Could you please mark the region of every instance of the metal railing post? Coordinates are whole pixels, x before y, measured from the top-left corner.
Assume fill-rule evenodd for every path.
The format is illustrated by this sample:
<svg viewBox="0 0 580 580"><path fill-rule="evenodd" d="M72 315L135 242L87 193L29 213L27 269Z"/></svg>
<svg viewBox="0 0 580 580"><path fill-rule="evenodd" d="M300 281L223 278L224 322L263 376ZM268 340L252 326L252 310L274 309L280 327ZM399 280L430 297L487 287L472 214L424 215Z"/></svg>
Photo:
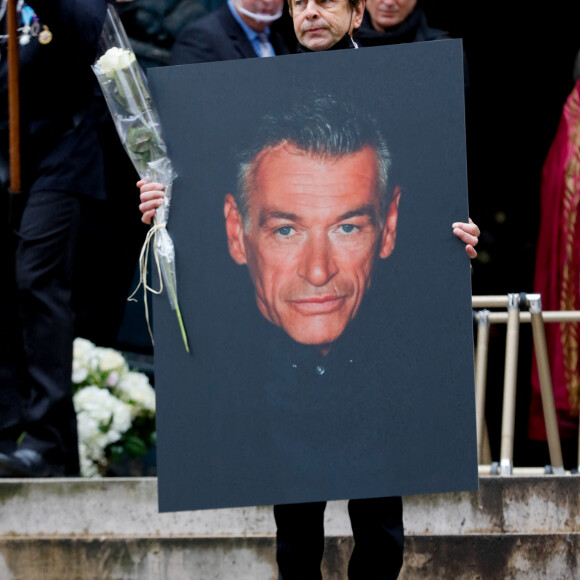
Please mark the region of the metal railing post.
<svg viewBox="0 0 580 580"><path fill-rule="evenodd" d="M487 370L489 339L489 310L483 309L477 313L477 344L476 357L475 380L476 410L477 438L479 463L481 463L483 458L483 449L485 414L486 384L487 376Z"/></svg>
<svg viewBox="0 0 580 580"><path fill-rule="evenodd" d="M518 350L519 338L519 294L508 294L506 346L502 423L500 458L500 475L511 475L513 468L513 455L515 424L515 412Z"/></svg>
<svg viewBox="0 0 580 580"><path fill-rule="evenodd" d="M552 470L554 474L564 473L562 453L558 429L557 418L551 377L542 311L541 294L528 294L526 298L528 303L531 320L534 346L536 357L540 385L543 410Z"/></svg>
<svg viewBox="0 0 580 580"><path fill-rule="evenodd" d="M489 435L486 421L484 418L484 423L482 447L481 458L479 463L485 465L491 465L492 461L491 449L490 444Z"/></svg>

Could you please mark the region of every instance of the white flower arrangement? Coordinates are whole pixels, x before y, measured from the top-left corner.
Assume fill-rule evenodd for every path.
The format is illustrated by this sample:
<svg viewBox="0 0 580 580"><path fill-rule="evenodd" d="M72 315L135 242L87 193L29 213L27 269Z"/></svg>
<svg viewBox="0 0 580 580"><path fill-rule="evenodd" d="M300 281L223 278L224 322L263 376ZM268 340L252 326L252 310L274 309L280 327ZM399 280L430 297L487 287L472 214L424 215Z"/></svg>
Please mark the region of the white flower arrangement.
<svg viewBox="0 0 580 580"><path fill-rule="evenodd" d="M73 365L72 378L74 394L73 400L77 416L81 470L82 475L86 477L95 477L105 474L110 463L120 458L126 453L133 458L144 455L155 442L155 394L147 376L143 373L130 371L125 358L115 349L98 347L86 339L76 338L73 347Z"/></svg>

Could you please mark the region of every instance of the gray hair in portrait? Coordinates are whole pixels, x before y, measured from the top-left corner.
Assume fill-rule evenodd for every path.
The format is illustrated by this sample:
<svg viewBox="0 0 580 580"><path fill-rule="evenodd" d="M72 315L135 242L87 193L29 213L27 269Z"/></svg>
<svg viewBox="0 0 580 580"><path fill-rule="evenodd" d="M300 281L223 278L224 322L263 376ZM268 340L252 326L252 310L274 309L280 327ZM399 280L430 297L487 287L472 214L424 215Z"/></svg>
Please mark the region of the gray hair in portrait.
<svg viewBox="0 0 580 580"><path fill-rule="evenodd" d="M286 143L290 143L311 156L322 160L335 159L361 151L364 147L369 146L375 151L377 162L377 187L380 200L381 221L385 219L391 199L387 189L389 168L391 164L391 158L385 138L378 129L376 120L359 104L315 91L304 92L304 99L278 114L268 114L264 116L244 148L238 155L237 190L235 196L237 205L247 227L249 201L258 167L256 160L261 151Z"/></svg>

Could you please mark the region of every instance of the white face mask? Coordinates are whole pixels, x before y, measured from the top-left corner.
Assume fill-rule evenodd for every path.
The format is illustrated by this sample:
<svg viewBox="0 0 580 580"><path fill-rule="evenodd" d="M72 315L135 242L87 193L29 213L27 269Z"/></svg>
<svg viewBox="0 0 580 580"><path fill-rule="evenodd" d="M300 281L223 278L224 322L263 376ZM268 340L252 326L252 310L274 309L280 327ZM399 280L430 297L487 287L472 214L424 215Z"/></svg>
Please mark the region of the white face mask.
<svg viewBox="0 0 580 580"><path fill-rule="evenodd" d="M270 23L280 18L282 14L282 8L279 9L279 11L272 15L268 14L260 14L251 12L242 7L239 0L234 0L234 4L237 11L246 16L258 22Z"/></svg>

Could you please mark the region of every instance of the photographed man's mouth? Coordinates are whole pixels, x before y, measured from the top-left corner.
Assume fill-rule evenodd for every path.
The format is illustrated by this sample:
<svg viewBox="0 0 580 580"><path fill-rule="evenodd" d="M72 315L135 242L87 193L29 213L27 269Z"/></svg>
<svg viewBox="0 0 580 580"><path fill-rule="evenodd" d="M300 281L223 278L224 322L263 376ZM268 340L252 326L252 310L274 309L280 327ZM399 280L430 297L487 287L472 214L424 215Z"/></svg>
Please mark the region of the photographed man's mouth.
<svg viewBox="0 0 580 580"><path fill-rule="evenodd" d="M327 29L324 27L312 27L314 28L309 28L303 31L306 34L316 34L322 32L323 32Z"/></svg>
<svg viewBox="0 0 580 580"><path fill-rule="evenodd" d="M337 311L341 309L347 296L343 295L324 295L290 300L289 303L294 309L305 315L312 315L329 314Z"/></svg>

